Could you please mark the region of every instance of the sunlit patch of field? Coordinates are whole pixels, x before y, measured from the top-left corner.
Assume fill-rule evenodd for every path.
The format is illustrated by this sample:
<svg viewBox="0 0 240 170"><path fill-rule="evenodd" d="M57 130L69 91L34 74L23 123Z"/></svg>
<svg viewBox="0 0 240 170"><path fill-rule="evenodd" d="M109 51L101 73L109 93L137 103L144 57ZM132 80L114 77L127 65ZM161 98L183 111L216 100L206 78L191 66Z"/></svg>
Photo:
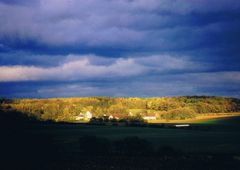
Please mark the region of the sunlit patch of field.
<svg viewBox="0 0 240 170"><path fill-rule="evenodd" d="M211 113L201 114L197 115L197 117L193 119L176 120L169 120L163 119L153 120L149 120L148 123L203 123L208 122L215 121L219 119L223 119L231 117L236 117L240 116L240 112L235 112L233 113L215 113L217 114Z"/></svg>

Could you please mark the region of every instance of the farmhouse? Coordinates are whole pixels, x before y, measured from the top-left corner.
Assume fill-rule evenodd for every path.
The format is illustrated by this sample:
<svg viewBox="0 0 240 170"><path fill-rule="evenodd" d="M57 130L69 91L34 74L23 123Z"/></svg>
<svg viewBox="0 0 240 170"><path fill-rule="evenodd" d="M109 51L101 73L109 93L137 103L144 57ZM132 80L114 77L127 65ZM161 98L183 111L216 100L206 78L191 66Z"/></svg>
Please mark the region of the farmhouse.
<svg viewBox="0 0 240 170"><path fill-rule="evenodd" d="M107 118L110 120L112 120L114 118L113 115L111 115Z"/></svg>
<svg viewBox="0 0 240 170"><path fill-rule="evenodd" d="M75 120L90 120L92 117L92 113L88 111L85 113L86 114L81 113L77 116L76 116Z"/></svg>
<svg viewBox="0 0 240 170"><path fill-rule="evenodd" d="M91 119L92 117L92 113L88 111L85 113L85 118L87 119Z"/></svg>
<svg viewBox="0 0 240 170"><path fill-rule="evenodd" d="M149 113L143 116L144 121L145 120L156 120L156 115L154 114Z"/></svg>

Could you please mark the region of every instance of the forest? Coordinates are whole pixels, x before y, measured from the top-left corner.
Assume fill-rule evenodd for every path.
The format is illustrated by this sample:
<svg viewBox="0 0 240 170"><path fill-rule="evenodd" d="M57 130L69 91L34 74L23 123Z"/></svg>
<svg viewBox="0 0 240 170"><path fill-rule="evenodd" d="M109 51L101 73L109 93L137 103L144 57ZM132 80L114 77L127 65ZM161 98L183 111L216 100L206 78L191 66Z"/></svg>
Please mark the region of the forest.
<svg viewBox="0 0 240 170"><path fill-rule="evenodd" d="M15 111L23 113L29 117L35 118L39 120L65 121L67 122L76 120L77 116L82 113L91 112L94 117L100 117L104 115L111 115L120 118L125 118L130 116L143 116L154 115L158 119L173 119L178 120L183 119L194 118L198 114L240 112L240 99L223 97L199 96L184 96L180 97L166 97L144 98L139 98L135 97L131 98L123 98L101 97L92 97L70 98L61 98L39 99L0 99L1 111Z"/></svg>

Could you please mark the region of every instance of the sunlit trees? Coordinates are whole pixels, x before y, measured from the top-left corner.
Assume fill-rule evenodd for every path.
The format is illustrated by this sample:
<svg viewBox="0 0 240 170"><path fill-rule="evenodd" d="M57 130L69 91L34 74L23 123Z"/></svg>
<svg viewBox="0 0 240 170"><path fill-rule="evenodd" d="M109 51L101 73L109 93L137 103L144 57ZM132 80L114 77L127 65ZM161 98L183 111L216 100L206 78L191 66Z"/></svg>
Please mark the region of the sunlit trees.
<svg viewBox="0 0 240 170"><path fill-rule="evenodd" d="M212 113L231 112L235 112L240 111L240 99L230 98L216 97L196 96L190 97L186 96L184 97L179 97L147 98L121 98L99 97L68 98L42 99L17 99L7 100L1 99L0 102L1 108L18 111L23 113L29 116L33 116L39 119L45 120L66 121L72 121L81 113L91 112L95 117L106 115L110 116L111 115L119 117L127 117L131 111L133 116L139 114L143 116L150 113L157 115L158 118L179 119L190 118L195 115L195 113L199 114L204 113Z"/></svg>
<svg viewBox="0 0 240 170"><path fill-rule="evenodd" d="M177 108L181 106L179 102L173 98L154 98L147 100L147 109L155 110L164 111L165 111Z"/></svg>
<svg viewBox="0 0 240 170"><path fill-rule="evenodd" d="M182 108L180 108L174 109L169 111L164 114L162 114L162 118L168 120L178 120L191 119L196 117L196 114L194 110L190 108L186 107Z"/></svg>
<svg viewBox="0 0 240 170"><path fill-rule="evenodd" d="M111 105L108 109L108 114L113 115L120 115L121 114L125 116L129 113L128 112L127 108L122 105L122 103L116 103L118 104Z"/></svg>

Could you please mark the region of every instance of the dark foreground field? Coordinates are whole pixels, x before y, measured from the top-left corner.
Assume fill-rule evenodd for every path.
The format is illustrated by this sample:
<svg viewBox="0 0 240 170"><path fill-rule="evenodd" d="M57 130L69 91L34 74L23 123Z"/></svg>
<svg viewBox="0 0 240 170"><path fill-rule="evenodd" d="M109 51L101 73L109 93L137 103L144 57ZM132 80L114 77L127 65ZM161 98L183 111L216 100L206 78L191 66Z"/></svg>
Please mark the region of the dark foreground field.
<svg viewBox="0 0 240 170"><path fill-rule="evenodd" d="M203 124L196 124L187 129L180 129L157 127L129 127L107 126L98 126L79 124L58 124L25 120L24 118L8 117L3 116L1 122L1 169L137 169L232 169L240 169L240 118L238 117L215 121Z"/></svg>

